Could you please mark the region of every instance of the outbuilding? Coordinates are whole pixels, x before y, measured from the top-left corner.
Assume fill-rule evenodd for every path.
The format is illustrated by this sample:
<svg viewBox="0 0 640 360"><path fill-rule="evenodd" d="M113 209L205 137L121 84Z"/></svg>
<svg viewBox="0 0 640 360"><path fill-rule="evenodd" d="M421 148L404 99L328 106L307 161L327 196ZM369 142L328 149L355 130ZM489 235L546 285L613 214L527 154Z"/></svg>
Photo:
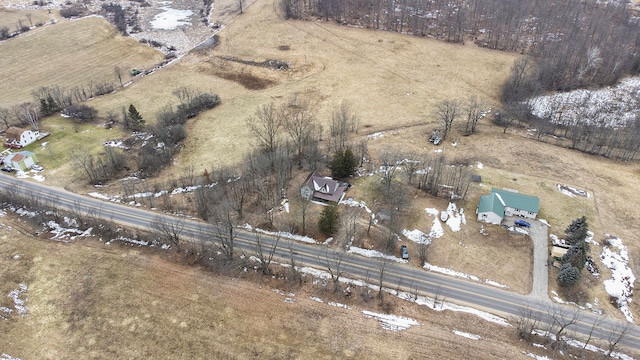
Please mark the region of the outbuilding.
<svg viewBox="0 0 640 360"><path fill-rule="evenodd" d="M30 151L20 151L20 152L9 154L4 160L4 164L9 167L19 170L25 171L29 169L32 165L37 164L38 160L37 159L36 154Z"/></svg>

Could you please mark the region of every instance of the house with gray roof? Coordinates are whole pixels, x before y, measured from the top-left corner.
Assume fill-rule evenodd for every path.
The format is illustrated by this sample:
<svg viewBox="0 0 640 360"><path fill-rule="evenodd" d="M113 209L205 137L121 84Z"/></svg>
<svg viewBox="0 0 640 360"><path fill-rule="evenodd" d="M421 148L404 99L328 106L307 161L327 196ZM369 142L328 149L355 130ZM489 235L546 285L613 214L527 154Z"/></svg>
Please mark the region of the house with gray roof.
<svg viewBox="0 0 640 360"><path fill-rule="evenodd" d="M481 196L477 210L478 220L494 224L500 224L505 216L519 216L532 219L536 219L539 209L539 205L540 201L538 197L518 193L517 191L506 189L497 189L493 188L490 194Z"/></svg>

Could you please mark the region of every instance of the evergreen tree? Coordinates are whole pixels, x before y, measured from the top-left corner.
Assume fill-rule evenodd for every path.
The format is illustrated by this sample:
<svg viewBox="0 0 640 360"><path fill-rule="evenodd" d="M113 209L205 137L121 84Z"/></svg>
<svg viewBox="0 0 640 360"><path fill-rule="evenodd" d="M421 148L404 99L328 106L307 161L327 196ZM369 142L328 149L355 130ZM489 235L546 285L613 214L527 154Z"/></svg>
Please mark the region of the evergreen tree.
<svg viewBox="0 0 640 360"><path fill-rule="evenodd" d="M558 284L562 287L568 287L576 285L580 279L580 270L572 266L568 263L563 264L559 273L557 279Z"/></svg>
<svg viewBox="0 0 640 360"><path fill-rule="evenodd" d="M324 207L319 220L318 225L319 229L324 235L329 236L333 234L337 229L339 215L337 207L333 205Z"/></svg>
<svg viewBox="0 0 640 360"><path fill-rule="evenodd" d="M130 104L128 112L129 123L128 124L128 128L134 131L140 131L144 128L145 122L145 121L134 106L133 104Z"/></svg>
<svg viewBox="0 0 640 360"><path fill-rule="evenodd" d="M563 264L569 264L573 267L577 268L580 272L584 268L586 261L586 257L587 257L585 249L584 243L578 243L578 244L571 246L563 257L562 260Z"/></svg>
<svg viewBox="0 0 640 360"><path fill-rule="evenodd" d="M585 215L580 218L576 219L569 225L565 231L566 239L571 246L577 243L583 242L587 236L588 230L588 226Z"/></svg>
<svg viewBox="0 0 640 360"><path fill-rule="evenodd" d="M350 148L345 149L347 150L338 149L335 153L330 165L330 168L333 176L337 178L344 178L353 174L357 167L357 160L354 154Z"/></svg>

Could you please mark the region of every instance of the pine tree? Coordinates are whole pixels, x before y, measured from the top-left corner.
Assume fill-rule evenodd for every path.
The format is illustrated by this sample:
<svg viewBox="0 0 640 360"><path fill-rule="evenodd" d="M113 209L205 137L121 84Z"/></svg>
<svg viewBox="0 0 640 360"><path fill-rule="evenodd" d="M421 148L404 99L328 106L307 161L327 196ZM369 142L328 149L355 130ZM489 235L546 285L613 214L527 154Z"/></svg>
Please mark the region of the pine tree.
<svg viewBox="0 0 640 360"><path fill-rule="evenodd" d="M573 245L580 242L584 241L587 235L588 231L588 226L585 215L580 218L576 219L569 225L565 231L566 239L570 245Z"/></svg>
<svg viewBox="0 0 640 360"><path fill-rule="evenodd" d="M134 106L133 104L130 104L128 112L129 122L128 126L130 130L136 131L140 131L144 128L145 122L145 121Z"/></svg>
<svg viewBox="0 0 640 360"><path fill-rule="evenodd" d="M330 168L333 176L337 178L344 178L353 174L357 167L357 161L355 156L350 148L345 149L347 150L338 149L334 155L330 165Z"/></svg>
<svg viewBox="0 0 640 360"><path fill-rule="evenodd" d="M337 207L333 205L325 207L322 212L318 224L319 229L325 236L330 236L337 230L337 226L339 215Z"/></svg>
<svg viewBox="0 0 640 360"><path fill-rule="evenodd" d="M568 287L576 285L580 279L580 272L577 268L572 266L568 263L564 263L557 277L557 281L560 286L564 287Z"/></svg>

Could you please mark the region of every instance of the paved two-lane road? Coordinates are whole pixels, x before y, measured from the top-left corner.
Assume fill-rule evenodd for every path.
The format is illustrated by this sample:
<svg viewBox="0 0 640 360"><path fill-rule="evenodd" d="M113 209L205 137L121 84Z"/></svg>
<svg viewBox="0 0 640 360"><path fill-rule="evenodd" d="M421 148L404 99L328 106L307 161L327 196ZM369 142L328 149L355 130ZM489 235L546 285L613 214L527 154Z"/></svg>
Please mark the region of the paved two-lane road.
<svg viewBox="0 0 640 360"><path fill-rule="evenodd" d="M394 289L398 288L408 291L416 290L424 294L439 294L448 301L490 312L511 319L530 311L542 323L553 323L549 310L551 303L482 284L458 279L427 271L407 264L386 263L384 282L385 286ZM45 186L34 182L19 180L9 176L0 176L0 190L28 197L34 197L43 203L56 208L71 210L136 228L149 229L152 223L160 216L170 221L176 221L173 217L154 212L74 194L62 189ZM328 262L336 266L336 259L341 259L341 269L348 278L376 279L379 272L380 260L358 256L322 246L311 245L292 241L285 244L281 242L276 251L276 256L281 259L289 259L293 255L297 264L323 269ZM203 232L211 234L215 233L215 228L211 225L197 221L183 219L183 235L191 238L191 241L211 241L206 239L201 239ZM621 328L625 324L612 318L600 316L602 322L593 332L593 337L606 341L611 335L611 330ZM235 247L248 253L255 251L255 234L239 230ZM582 312L580 321L568 330L583 334L588 334L597 316L587 312ZM632 325L620 344L631 349L640 350L640 328ZM268 247L274 239L268 236L261 235L261 242ZM572 308L564 308L566 312L572 312ZM561 309L562 305L554 305Z"/></svg>

